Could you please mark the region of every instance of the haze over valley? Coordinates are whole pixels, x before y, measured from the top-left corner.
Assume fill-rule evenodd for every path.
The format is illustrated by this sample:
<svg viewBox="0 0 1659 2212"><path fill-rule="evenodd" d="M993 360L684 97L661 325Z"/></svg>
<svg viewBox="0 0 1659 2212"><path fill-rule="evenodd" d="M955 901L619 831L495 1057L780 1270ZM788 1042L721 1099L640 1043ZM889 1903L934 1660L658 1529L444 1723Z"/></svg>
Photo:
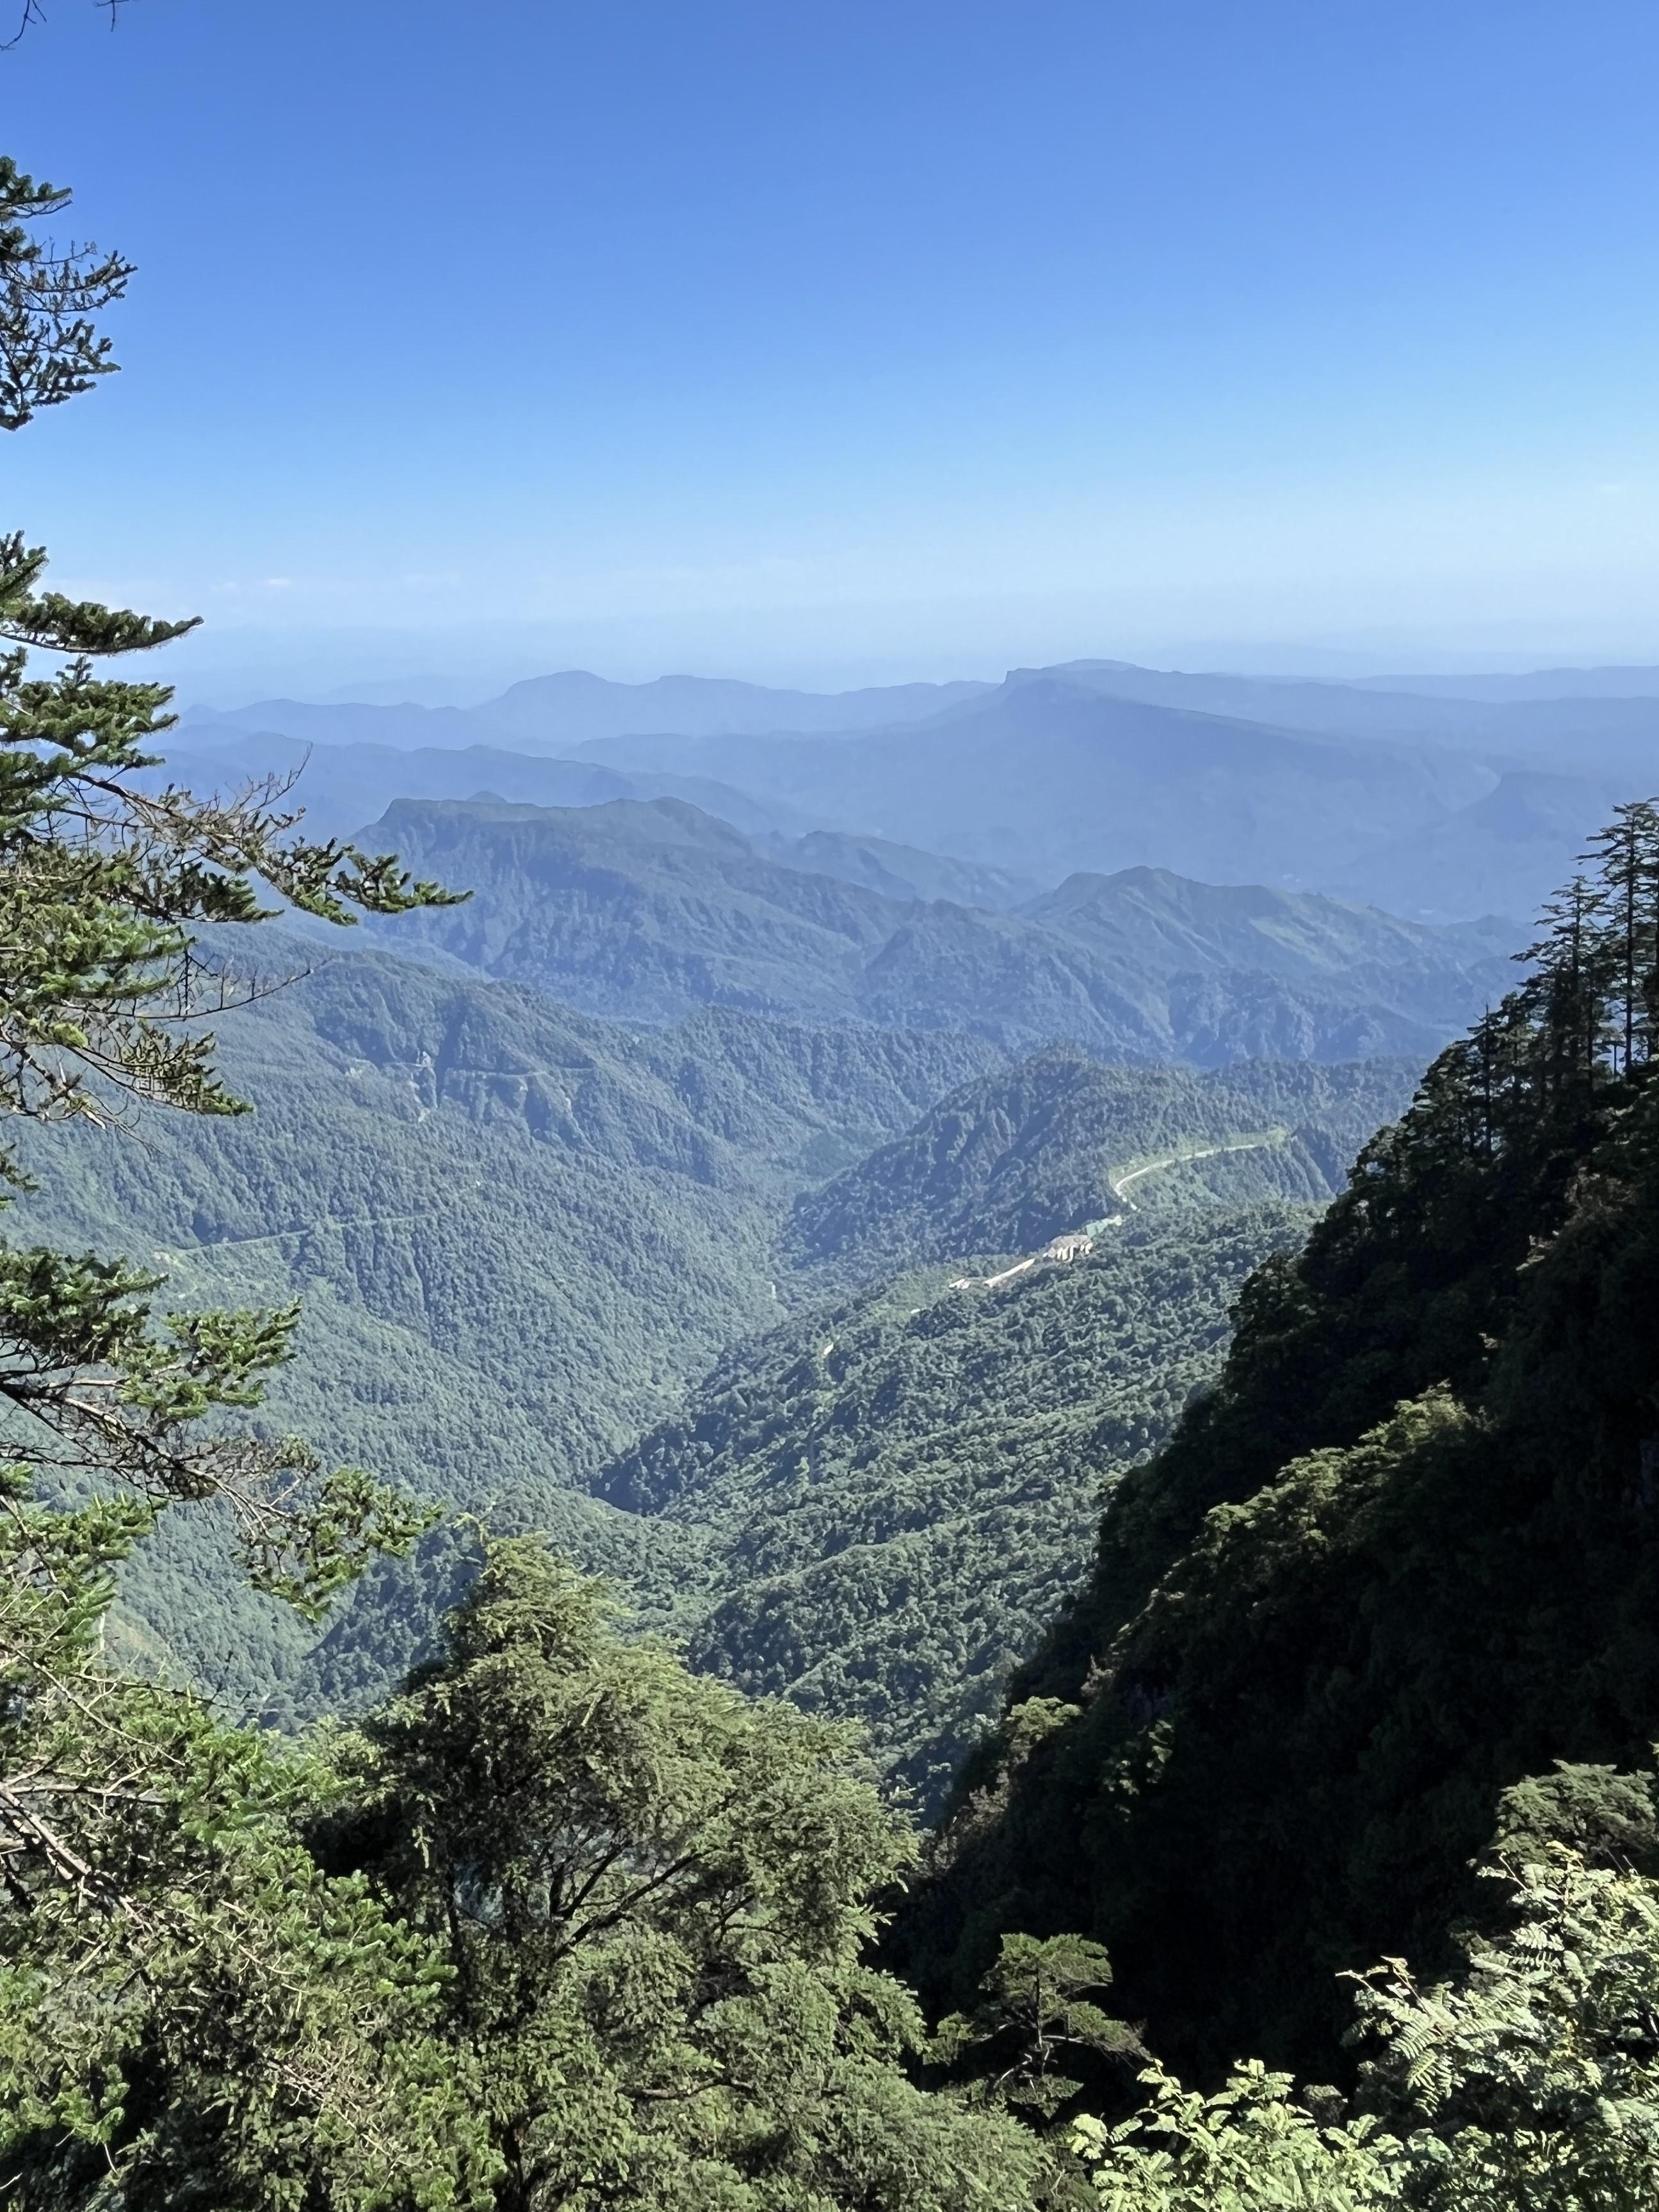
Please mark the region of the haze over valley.
<svg viewBox="0 0 1659 2212"><path fill-rule="evenodd" d="M1633 1L1006 6L984 0L435 6L431 0L18 0L0 35L14 130L0 155L0 2207L57 2212L1651 2212L1659 2190L1659 497L1656 12Z"/></svg>
<svg viewBox="0 0 1659 2212"><path fill-rule="evenodd" d="M911 847L1046 889L1071 874L1152 866L1215 883L1318 891L1430 921L1504 916L1518 930L1574 860L1585 831L1642 774L1659 745L1659 705L1651 670L1586 672L1587 697L1574 695L1571 670L1549 676L1552 696L1446 697L1352 684L1275 683L1087 662L1012 672L1002 684L917 685L841 696L769 692L758 686L684 679L629 687L574 676L523 683L477 710L264 701L229 713L193 709L180 727L179 753L219 775L288 771L307 760L307 805L328 830L362 827L395 797L493 797L555 806L677 796L744 830L789 839L823 830Z"/></svg>
<svg viewBox="0 0 1659 2212"><path fill-rule="evenodd" d="M538 1525L720 1674L863 1723L879 1759L933 1810L1007 1676L1077 1578L1099 1487L1157 1445L1224 1344L1230 1301L1264 1254L1296 1247L1372 1128L1401 1109L1422 1067L1513 988L1538 899L1570 870L1659 724L1654 671L1573 672L1431 690L1176 673L1103 662L835 696L689 678L628 686L577 673L523 682L478 708L277 701L185 715L163 773L205 791L272 781L315 830L388 851L465 900L367 924L355 944L296 914L261 961L301 979L222 1024L226 1065L261 1110L213 1134L163 1122L109 1175L89 1137L20 1212L38 1234L122 1249L204 1297L305 1301L307 1333L270 1406L345 1457L422 1466L430 1494L507 1525ZM179 1528L130 1584L124 1632L152 1662L211 1670L289 1717L383 1694L419 1651L471 1554L453 1529L369 1577L319 1640L272 1607L250 1644L209 1530ZM179 1606L181 1579L228 1593L213 1606Z"/></svg>

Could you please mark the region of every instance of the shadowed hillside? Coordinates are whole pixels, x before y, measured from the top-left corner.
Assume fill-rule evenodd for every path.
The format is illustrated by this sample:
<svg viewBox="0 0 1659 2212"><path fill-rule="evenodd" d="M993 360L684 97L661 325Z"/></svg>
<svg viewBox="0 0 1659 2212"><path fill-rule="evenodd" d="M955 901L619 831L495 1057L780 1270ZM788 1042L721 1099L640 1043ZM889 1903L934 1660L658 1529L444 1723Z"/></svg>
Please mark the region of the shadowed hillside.
<svg viewBox="0 0 1659 2212"><path fill-rule="evenodd" d="M1227 1364L1160 1455L1124 1479L1102 1522L1091 1577L1015 1682L1001 1740L969 1761L929 1883L907 1909L898 1948L941 2001L971 1988L1001 1930L1083 1929L1110 1946L1125 2002L1178 2065L1215 2076L1248 2045L1320 2081L1352 2064L1337 2041L1352 2008L1338 1976L1382 1954L1437 1972L1456 1955L1447 1933L1481 1907L1470 1866L1492 1836L1505 1790L1568 1761L1560 1785L1593 1798L1612 1767L1646 1763L1659 1699L1657 1500L1659 1497L1659 811L1632 805L1595 841L1597 864L1546 911L1534 975L1430 1069L1403 1118L1375 1136L1299 1256L1269 1261L1244 1286Z"/></svg>
<svg viewBox="0 0 1659 2212"><path fill-rule="evenodd" d="M1271 1052L1326 1059L1428 1052L1508 980L1501 931L1425 929L1365 909L1267 891L1190 884L1162 871L1130 883L1069 884L1022 915L993 913L944 900L899 899L778 858L773 849L691 808L668 800L565 810L403 803L371 834L473 896L465 906L409 919L398 942L435 950L489 974L529 982L595 1013L665 1022L701 1004L721 1004L789 1020L970 1029L1015 1050L1060 1039L1111 1057L1153 1060L1200 1054L1210 1062Z"/></svg>

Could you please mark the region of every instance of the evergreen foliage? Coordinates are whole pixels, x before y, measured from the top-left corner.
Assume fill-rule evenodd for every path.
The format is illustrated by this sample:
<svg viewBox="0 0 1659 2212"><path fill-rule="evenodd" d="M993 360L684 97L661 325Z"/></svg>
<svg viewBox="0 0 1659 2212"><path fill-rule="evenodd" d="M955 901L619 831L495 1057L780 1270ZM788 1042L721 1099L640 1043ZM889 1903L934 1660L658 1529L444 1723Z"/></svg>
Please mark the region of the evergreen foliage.
<svg viewBox="0 0 1659 2212"><path fill-rule="evenodd" d="M505 2212L550 2206L810 2212L841 2206L945 2212L963 2197L1018 2204L1039 2161L1016 2129L911 2088L898 2063L922 2043L922 2023L907 1991L860 1962L873 1923L866 1899L912 1856L911 1834L849 1771L845 1736L781 1705L750 1705L652 1649L606 1632L597 1594L530 1543L494 1547L471 1592L449 1623L442 1654L338 1751L343 1794L318 1826L324 1863L362 1877L402 1924L425 1936L445 1962L441 2032L468 2061L497 2169L495 2203Z"/></svg>
<svg viewBox="0 0 1659 2212"><path fill-rule="evenodd" d="M1652 1522L1659 1476L1659 1087L1652 1081L1659 831L1651 807L1625 808L1603 849L1613 856L1549 917L1527 981L1431 1070L1404 1120L1374 1139L1299 1255L1271 1261L1247 1285L1226 1369L1158 1459L1125 1478L1103 1522L1093 1577L1010 1692L1060 1718L970 1761L930 1887L909 1910L898 1952L940 1994L972 1985L1000 1929L1079 1929L1109 1947L1127 1999L1161 2052L1212 2076L1242 2048L1328 2075L1341 2016L1333 1976L1381 1950L1441 1963L1448 1923L1474 1903L1466 1866L1489 1832L1499 1790L1556 1760L1629 1762L1645 1750L1659 1694L1650 1624L1656 1596Z"/></svg>
<svg viewBox="0 0 1659 2212"><path fill-rule="evenodd" d="M1310 1217L1295 1208L1266 1206L1188 1215L1115 1231L1085 1259L1033 1268L1001 1285L955 1287L938 1273L909 1275L734 1350L681 1411L612 1462L597 1479L605 1496L679 1539L678 1595L668 1615L694 1663L750 1692L787 1695L811 1711L861 1721L878 1760L934 1816L961 1758L997 1706L1005 1680L1081 1573L1085 1540L1104 1492L1165 1438L1186 1398L1213 1374L1237 1288L1267 1252L1298 1241Z"/></svg>
<svg viewBox="0 0 1659 2212"><path fill-rule="evenodd" d="M37 412L90 389L97 379L112 372L112 342L100 333L92 318L124 295L133 267L118 254L101 255L91 246L53 252L27 226L65 210L70 194L23 173L10 156L0 156L0 428L11 432L25 426ZM48 642L52 635L50 615L34 609L36 623L46 634L30 641Z"/></svg>

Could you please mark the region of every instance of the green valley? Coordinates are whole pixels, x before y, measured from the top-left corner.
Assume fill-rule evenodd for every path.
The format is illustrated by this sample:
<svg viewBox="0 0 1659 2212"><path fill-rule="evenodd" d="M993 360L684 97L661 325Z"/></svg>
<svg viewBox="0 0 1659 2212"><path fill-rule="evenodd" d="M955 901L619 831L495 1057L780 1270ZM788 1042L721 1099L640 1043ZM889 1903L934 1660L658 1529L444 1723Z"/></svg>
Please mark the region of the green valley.
<svg viewBox="0 0 1659 2212"><path fill-rule="evenodd" d="M937 1813L961 1757L999 1704L1006 1677L1078 1578L1089 1528L1121 1473L1162 1443L1187 1396L1208 1381L1227 1334L1229 1305L1250 1268L1304 1235L1311 1211L1268 1204L1194 1212L1156 1227L1136 1224L1073 1263L1046 1262L1005 1286L953 1288L937 1270L902 1276L874 1296L830 1307L727 1357L675 1418L653 1430L597 1478L601 1495L684 1539L682 1594L670 1617L692 1664L753 1693L783 1694L811 1711L860 1721L879 1765L912 1790L923 1816Z"/></svg>
<svg viewBox="0 0 1659 2212"><path fill-rule="evenodd" d="M1128 1069L1058 1050L1010 1067L991 1042L945 1030L795 1027L712 1007L664 1030L629 1029L560 1008L533 990L440 971L365 947L315 960L307 939L268 939L269 973L299 977L223 1024L226 1072L259 1101L253 1116L204 1123L150 1115L124 1139L69 1130L24 1150L44 1170L15 1217L24 1235L119 1251L164 1272L179 1304L305 1302L296 1358L273 1377L262 1420L499 1527L538 1528L711 1669L866 1723L878 1759L936 1803L956 1759L1074 1575L1102 1486L1158 1439L1219 1352L1230 1297L1263 1252L1299 1235L1358 1133L1406 1095L1409 1072L1395 1063ZM130 1574L121 1633L146 1662L289 1717L383 1694L418 1653L477 1550L460 1524L435 1531L410 1562L376 1565L318 1644L285 1609L243 1595L210 1520L179 1513ZM965 1267L1016 1263L1055 1233L1105 1212L1117 1218L1085 1265L1036 1268L1000 1290L951 1289ZM1168 1146L1208 1155L1139 1170Z"/></svg>

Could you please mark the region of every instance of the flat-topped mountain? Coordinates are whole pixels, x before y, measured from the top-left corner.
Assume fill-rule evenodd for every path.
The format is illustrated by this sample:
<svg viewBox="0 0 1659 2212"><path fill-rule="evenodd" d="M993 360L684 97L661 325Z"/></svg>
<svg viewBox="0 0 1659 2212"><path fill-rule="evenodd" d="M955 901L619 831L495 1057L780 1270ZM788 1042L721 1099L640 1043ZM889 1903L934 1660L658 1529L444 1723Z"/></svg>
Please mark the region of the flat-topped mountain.
<svg viewBox="0 0 1659 2212"><path fill-rule="evenodd" d="M468 904L400 920L398 940L540 988L599 1014L659 1023L711 1003L789 1019L968 1029L1016 1049L1061 1039L1115 1058L1225 1060L1262 1052L1322 1058L1427 1053L1486 1002L1504 964L1490 933L1435 931L1319 899L1194 885L1160 873L1117 890L1087 884L1022 914L994 913L939 899L896 898L778 858L775 851L685 805L666 800L561 811L499 805L398 804L370 834L425 872L474 893Z"/></svg>
<svg viewBox="0 0 1659 2212"><path fill-rule="evenodd" d="M591 744L582 755L624 769L708 775L828 823L1052 882L1064 875L1155 865L1204 880L1320 890L1435 917L1530 912L1570 866L1585 829L1628 792L1635 759L1650 760L1659 746L1653 702L1606 701L1595 711L1632 726L1604 744L1582 736L1583 718L1556 702L1498 708L1426 700L1416 724L1399 720L1381 696L1320 685L1276 687L1246 679L1190 678L1083 666L1015 672L994 691L919 722L845 739L630 737ZM1474 811L1513 767L1536 769L1575 782L1575 830L1544 848ZM1471 716L1554 717L1548 729L1487 734L1472 728ZM1453 860L1427 883L1410 859L1417 842L1437 836ZM1262 717L1302 711L1299 726Z"/></svg>

